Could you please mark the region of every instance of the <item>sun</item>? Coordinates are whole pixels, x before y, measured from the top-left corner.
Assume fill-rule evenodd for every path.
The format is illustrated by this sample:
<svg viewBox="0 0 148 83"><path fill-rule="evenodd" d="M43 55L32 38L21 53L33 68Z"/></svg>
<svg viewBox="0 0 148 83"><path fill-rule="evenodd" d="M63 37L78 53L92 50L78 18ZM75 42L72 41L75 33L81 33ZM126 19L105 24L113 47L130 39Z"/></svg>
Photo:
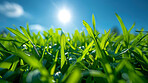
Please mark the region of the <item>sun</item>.
<svg viewBox="0 0 148 83"><path fill-rule="evenodd" d="M59 20L63 23L65 24L69 22L71 18L71 16L70 11L66 9L63 9L59 11L58 16Z"/></svg>

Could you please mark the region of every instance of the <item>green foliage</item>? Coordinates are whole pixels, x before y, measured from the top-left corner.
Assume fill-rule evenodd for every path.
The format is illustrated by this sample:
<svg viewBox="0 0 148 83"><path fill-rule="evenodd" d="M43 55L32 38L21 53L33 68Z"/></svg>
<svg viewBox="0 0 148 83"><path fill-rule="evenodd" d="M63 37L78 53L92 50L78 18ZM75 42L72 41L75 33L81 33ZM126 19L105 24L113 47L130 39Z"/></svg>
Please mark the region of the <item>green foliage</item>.
<svg viewBox="0 0 148 83"><path fill-rule="evenodd" d="M136 35L130 33L134 27L135 22L129 30L126 28L120 16L115 14L122 28L123 34L115 35L118 33L110 33L111 30L107 31L105 29L105 34L101 34L101 36L98 35L100 34L97 30L95 19L94 15L92 15L92 22L93 28L91 28L89 24L85 21L82 22L88 32L87 36L84 31L80 32L77 29L71 37L69 33L64 33L60 27L54 30L52 28L47 31L43 31L42 37L39 31L38 34L31 33L29 29L29 25L27 23L27 28L21 27L22 33L15 27L17 29L6 28L16 36L11 36L10 33L5 36L4 37L2 33L0 36L0 83L7 83L11 82L18 83L16 82L27 83L39 83L43 82L48 83L78 83L82 82L91 83L122 83L147 83L148 73L148 33L143 33L143 29ZM58 33L60 30L61 34Z"/></svg>

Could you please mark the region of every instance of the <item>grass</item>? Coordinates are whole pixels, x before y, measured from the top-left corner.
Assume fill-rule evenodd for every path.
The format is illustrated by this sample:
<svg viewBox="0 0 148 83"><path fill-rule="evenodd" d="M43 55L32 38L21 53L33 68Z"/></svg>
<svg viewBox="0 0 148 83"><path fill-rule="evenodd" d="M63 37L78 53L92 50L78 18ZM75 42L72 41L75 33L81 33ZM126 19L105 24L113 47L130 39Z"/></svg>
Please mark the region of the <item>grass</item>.
<svg viewBox="0 0 148 83"><path fill-rule="evenodd" d="M138 35L134 35L129 32L135 27L135 22L129 30L127 30L120 16L115 14L122 28L123 34L119 35L116 33L111 33L111 30L105 32L105 34L101 34L96 30L95 23L95 19L93 14L92 19L93 28L91 28L87 22L83 20L83 24L86 28L88 32L86 36L84 31L80 33L76 29L74 34L70 37L69 33L64 33L60 27L54 30L52 29L43 32L44 39L41 35L39 31L38 34L30 33L29 26L27 23L27 28L21 27L22 33L17 29L6 28L16 36L11 36L9 32L5 38L2 33L0 36L0 82L4 83L8 82L37 83L43 82L48 83L52 83L54 82L59 83L63 82L64 83L79 83L83 82L90 83L95 83L99 82L104 83L117 83L115 82L124 83L147 83L148 73L148 33L144 33L142 28L139 32L138 30ZM57 33L61 30L61 34Z"/></svg>

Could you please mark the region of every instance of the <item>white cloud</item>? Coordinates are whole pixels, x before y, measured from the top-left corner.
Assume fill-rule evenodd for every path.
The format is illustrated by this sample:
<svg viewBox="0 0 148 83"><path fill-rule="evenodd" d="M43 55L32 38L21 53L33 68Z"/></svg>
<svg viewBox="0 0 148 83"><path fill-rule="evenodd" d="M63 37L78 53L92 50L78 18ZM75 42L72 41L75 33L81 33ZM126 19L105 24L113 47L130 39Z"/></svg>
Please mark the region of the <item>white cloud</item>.
<svg viewBox="0 0 148 83"><path fill-rule="evenodd" d="M19 17L23 15L24 15L25 12L24 11L23 7L20 5L16 3L8 2L3 3L5 4L0 4L0 13L4 14L5 16L15 18L15 17Z"/></svg>
<svg viewBox="0 0 148 83"><path fill-rule="evenodd" d="M38 24L34 24L29 26L32 31L38 31L36 32L40 31L44 31L46 29L44 27Z"/></svg>

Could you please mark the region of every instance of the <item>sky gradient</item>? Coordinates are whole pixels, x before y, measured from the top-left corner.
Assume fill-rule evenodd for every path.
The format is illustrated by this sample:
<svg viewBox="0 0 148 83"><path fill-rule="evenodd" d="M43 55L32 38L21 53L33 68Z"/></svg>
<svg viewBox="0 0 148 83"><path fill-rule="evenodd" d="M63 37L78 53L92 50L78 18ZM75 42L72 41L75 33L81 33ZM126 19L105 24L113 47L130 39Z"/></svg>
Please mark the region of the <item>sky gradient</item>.
<svg viewBox="0 0 148 83"><path fill-rule="evenodd" d="M83 27L82 21L84 20L89 23L90 26L92 26L92 14L94 14L95 15L96 25L97 30L103 34L104 30L109 30L110 28L117 27L118 27L120 31L121 29L120 25L115 15L116 12L122 19L127 29L131 27L134 22L136 22L136 24L133 30L131 31L134 33L136 29L140 29L143 27L145 31L148 31L148 0L43 0L45 1L37 0L0 0L0 31L1 31L6 28L4 27L9 27L14 28L13 23L18 29L20 25L26 28L26 24L28 21L30 28L30 30L35 31L40 31L47 30L51 28L62 28L65 32L74 33L74 30L78 29L80 31L85 30L84 25ZM58 12L63 8L65 8L69 10L71 14L71 21L66 24L61 23L58 18Z"/></svg>

